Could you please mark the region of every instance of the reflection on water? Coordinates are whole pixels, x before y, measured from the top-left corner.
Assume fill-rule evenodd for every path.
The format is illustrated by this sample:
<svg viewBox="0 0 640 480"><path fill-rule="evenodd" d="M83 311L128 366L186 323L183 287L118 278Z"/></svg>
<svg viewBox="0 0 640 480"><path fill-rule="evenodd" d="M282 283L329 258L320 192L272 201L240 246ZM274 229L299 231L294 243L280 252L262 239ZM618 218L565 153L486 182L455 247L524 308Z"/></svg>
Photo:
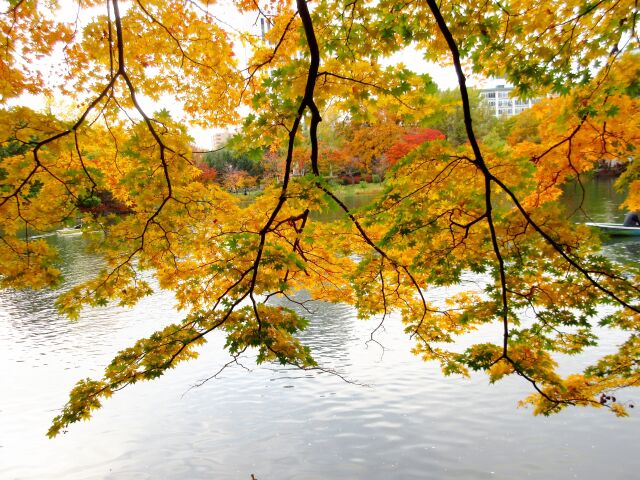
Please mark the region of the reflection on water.
<svg viewBox="0 0 640 480"><path fill-rule="evenodd" d="M346 193L341 193L337 194L340 200L350 209L354 211L361 207L365 207L369 205L380 195L378 192L360 191L355 189L351 190L347 190ZM346 214L342 208L333 201L329 199L328 204L328 209L319 214L312 215L323 221L331 221L340 220L346 218Z"/></svg>
<svg viewBox="0 0 640 480"><path fill-rule="evenodd" d="M305 344L312 345L315 354L325 355L331 358L333 362L337 362L336 366L340 365L344 366L343 362L347 360L349 353L348 346L359 339L354 334L354 323L358 322L354 308L345 304L337 304L325 302L311 302L309 295L305 292L300 292L296 297L296 303L277 298L272 299L270 303L283 305L295 311L306 318L321 318L322 321L313 323L313 328L309 328L302 332L300 337Z"/></svg>
<svg viewBox="0 0 640 480"><path fill-rule="evenodd" d="M574 409L550 418L533 418L530 411L516 408L516 402L530 391L518 378L489 386L485 377L443 378L435 364L425 364L410 354L411 343L396 318L389 317L375 337L385 348L366 342L379 320L359 321L350 307L323 303L312 303L311 323L303 338L323 365L334 368L357 385L320 371L307 372L273 366L257 367L250 362L227 369L219 378L189 391L189 386L213 374L230 359L222 352L223 338L215 335L202 350L200 360L179 366L158 381L138 384L110 398L91 422L73 425L67 434L50 441L43 436L51 419L66 400L69 389L78 379L99 374L115 353L143 335L179 318L170 295L161 290L132 309L109 308L88 310L74 323L57 316L53 307L54 292L0 292L0 479L249 479L252 472L259 479L568 479L634 479L640 466L635 446L640 425L638 416L622 420L602 411ZM100 260L83 253L80 237L60 239L67 281L72 284L99 269ZM605 248L637 258L638 248L635 242L615 242ZM587 355L611 352L620 338L608 336ZM487 341L498 341L489 330L481 333ZM628 399L640 404L637 392L628 392Z"/></svg>
<svg viewBox="0 0 640 480"><path fill-rule="evenodd" d="M640 260L640 237L614 237L603 241L603 250L606 256L613 260L617 261L618 263L625 264L633 262L637 265Z"/></svg>
<svg viewBox="0 0 640 480"><path fill-rule="evenodd" d="M625 194L617 191L614 187L616 178L612 177L596 177L591 179L587 179L580 183L576 182L572 182L564 187L563 201L568 212L573 214L572 218L579 222L589 221L593 222L616 223L622 223L624 217L625 211L619 208L624 199Z"/></svg>

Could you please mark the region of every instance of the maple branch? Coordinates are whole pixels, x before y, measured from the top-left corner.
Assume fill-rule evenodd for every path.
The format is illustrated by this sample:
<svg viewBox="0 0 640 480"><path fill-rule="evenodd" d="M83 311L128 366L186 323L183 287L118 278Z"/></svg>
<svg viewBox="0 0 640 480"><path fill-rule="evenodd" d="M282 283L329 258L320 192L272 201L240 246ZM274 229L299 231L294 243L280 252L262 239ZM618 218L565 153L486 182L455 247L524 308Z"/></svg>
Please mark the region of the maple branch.
<svg viewBox="0 0 640 480"><path fill-rule="evenodd" d="M260 239L254 262L253 274L250 281L249 290L254 312L260 328L262 324L253 292L257 281L257 276L267 236L273 225L287 198L287 194L292 168L295 137L299 128L304 112L313 102L313 97L318 68L320 63L319 50L313 29L311 18L305 0L297 0L298 10L304 25L311 56L304 95L298 108L297 114L289 131L289 137L284 175L278 202L272 211L269 218L259 233Z"/></svg>
<svg viewBox="0 0 640 480"><path fill-rule="evenodd" d="M409 270L407 266L399 264L397 261L388 256L388 254L377 245L373 241L366 232L347 206L332 192L319 182L316 182L316 187L323 191L345 212L360 234L364 241L378 253L383 258L387 259L394 268L403 270L414 286L418 294L422 304L422 315L414 329L413 336L417 333L423 322L429 309L425 298L421 288L414 276ZM318 151L316 130L312 128L310 134L312 145L312 154L311 158L313 171L316 176L320 176L317 160ZM314 127L313 118L311 126Z"/></svg>
<svg viewBox="0 0 640 480"><path fill-rule="evenodd" d="M216 153L216 152L224 150L228 148L226 145L221 146L221 147L214 149L199 151L201 150L192 150L192 153L199 154Z"/></svg>
<svg viewBox="0 0 640 480"><path fill-rule="evenodd" d="M417 108L410 105L405 102L401 99L400 95L396 95L392 93L390 89L381 86L374 83L361 80L355 78L333 73L328 71L318 72L318 77L324 76L325 77L332 77L349 82L373 88L378 90L389 96L393 97L396 101L407 108L411 110L417 110Z"/></svg>
<svg viewBox="0 0 640 480"><path fill-rule="evenodd" d="M222 20L217 16L208 11L208 9L202 6L200 2L193 0L184 0L196 9L200 11L207 19L212 19L216 22L225 26L236 32L239 32L239 30L231 25L231 24ZM207 8L209 3L207 2Z"/></svg>
<svg viewBox="0 0 640 480"><path fill-rule="evenodd" d="M415 188L411 191L403 195L383 209L380 209L375 212L376 215L394 208L404 201L409 199L423 190L430 191L433 186L442 178L444 180L448 179L454 172L459 163L464 159L455 157L448 163L428 182ZM420 164L423 165L429 161L425 161Z"/></svg>
<svg viewBox="0 0 640 480"><path fill-rule="evenodd" d="M344 17L344 13L347 8L350 8L349 19L349 25L346 36L345 40L345 44L349 46L351 34L355 17L355 10L357 6L358 2L357 0L353 0L353 1L346 3L344 6L341 16ZM350 51L351 53L351 48Z"/></svg>
<svg viewBox="0 0 640 480"><path fill-rule="evenodd" d="M113 31L111 17L111 3L107 0L106 5L107 3L107 25L109 53L109 61L110 77L113 78L114 76L114 69L113 46Z"/></svg>
<svg viewBox="0 0 640 480"><path fill-rule="evenodd" d="M167 151L183 157L165 144L160 137L156 129L153 125L152 120L141 107L137 99L137 95L133 84L126 70L124 54L124 47L123 34L120 14L119 9L118 0L112 0L116 27L116 31L118 58L118 69L116 75L122 77L129 91L129 95L135 108L143 119L144 123L160 149L159 157L164 175L167 188L167 194L150 218L146 222L142 232L138 237L141 241L141 247L136 251L140 251L144 246L145 235L150 225L155 222L157 224L155 220L161 212L170 199L174 199L173 190L166 154Z"/></svg>
<svg viewBox="0 0 640 480"><path fill-rule="evenodd" d="M379 274L381 286L381 293L383 305L383 314L381 319L379 323L370 333L370 339L366 342L367 346L369 342L373 342L377 344L382 350L382 355L384 355L385 347L379 341L374 338L374 336L383 326L385 320L388 314L387 300L385 288L384 273L384 259L381 257L380 264Z"/></svg>
<svg viewBox="0 0 640 480"><path fill-rule="evenodd" d="M557 242L550 237L531 217L526 211L513 192L502 182L497 178L492 176L492 181L499 185L504 192L510 197L516 207L531 226L570 264L575 268L597 288L623 306L629 309L640 313L640 306L635 306L618 297L616 293L605 287L592 277L590 273L597 273L604 274L609 277L624 281L630 283L622 277L612 277L604 272L593 272L589 271L583 267L566 253Z"/></svg>
<svg viewBox="0 0 640 480"><path fill-rule="evenodd" d="M566 253L563 248L546 233L531 217L521 204L513 192L501 181L491 173L485 163L473 130L470 109L470 104L465 81L465 77L462 71L460 57L457 45L440 12L435 0L426 0L433 13L440 29L447 42L452 55L462 97L465 126L470 143L475 156L474 162L479 168L488 180L496 183L512 200L514 204L523 216L532 226L561 256L580 272L598 289L615 300L621 305L634 311L640 312L640 307L632 305L628 302L618 297L615 292L605 287L592 277L588 271Z"/></svg>
<svg viewBox="0 0 640 480"><path fill-rule="evenodd" d="M236 364L248 371L250 370L239 362L239 360L249 347L250 346L246 346L237 353L232 355L231 360L226 363L221 367L213 374L205 378L198 381L194 384L189 387L183 394L181 398L194 388L199 388L213 379L217 378L224 371L232 365Z"/></svg>
<svg viewBox="0 0 640 480"><path fill-rule="evenodd" d="M254 77L258 70L272 62L285 39L286 35L291 27L298 13L299 12L295 12L291 17L273 50L270 57L266 60L259 64L255 65L249 65L246 69L250 76L245 80L245 86L240 95L241 100L245 93L248 88L251 81ZM250 70L253 68L253 71Z"/></svg>
<svg viewBox="0 0 640 480"><path fill-rule="evenodd" d="M508 306L507 285L504 260L500 250L492 214L491 187L491 175L482 155L480 148L473 129L469 96L466 85L466 78L462 70L460 55L458 47L445 21L435 0L426 0L435 18L437 24L447 43L452 55L462 101L464 122L467 135L475 157L474 163L481 171L485 178L485 212L484 217L487 221L490 231L492 246L498 262L501 294L503 312L502 317L504 333L503 337L503 355L507 354L509 330L508 317Z"/></svg>
<svg viewBox="0 0 640 480"><path fill-rule="evenodd" d="M316 177L320 176L318 164L318 153L317 126L321 119L317 108L313 100L313 90L318 74L320 59L319 49L312 22L305 0L297 0L298 8L310 49L311 61L308 80L303 101L303 106L306 100L312 113L310 129L310 136L312 145L311 154L311 161L313 173ZM388 260L394 267L402 269L415 287L423 305L423 314L415 329L415 334L422 324L428 310L426 301L418 283L407 267L390 258L383 250L374 243L348 208L338 197L319 182L316 182L316 186L327 194L346 213L365 241L369 245L384 258ZM291 136L290 147L293 148L293 138ZM301 116L302 111L298 110Z"/></svg>
<svg viewBox="0 0 640 480"><path fill-rule="evenodd" d="M4 205L11 198L16 197L36 173L41 169L50 174L54 179L63 184L69 193L75 198L75 196L69 189L65 182L58 178L48 169L41 162L39 156L39 151L47 145L74 132L79 128L96 105L106 96L108 92L113 86L118 76L112 78L99 94L87 107L71 128L53 135L35 144L32 150L35 166L14 191L14 192L6 196L0 197L0 207Z"/></svg>
<svg viewBox="0 0 640 480"><path fill-rule="evenodd" d="M571 141L578 133L586 121L588 117L586 114L581 119L579 123L571 133L566 137L547 148L546 150L539 154L531 157L531 162L535 163L539 162L542 158L557 148L566 143Z"/></svg>
<svg viewBox="0 0 640 480"><path fill-rule="evenodd" d="M176 200L173 195L172 184L166 157L167 151L185 158L182 154L177 153L163 142L153 124L152 120L140 106L134 86L127 73L124 52L123 32L118 0L110 0L113 7L113 12L116 30L116 42L118 69L111 77L109 82L89 105L73 126L68 130L53 136L37 144L33 151L36 166L16 191L15 196L19 192L38 169L43 167L38 158L38 150L43 146L57 139L76 131L95 107L113 88L119 77L123 79L127 87L131 101L146 125L147 129L160 149L159 157L167 186L167 193L153 213L146 221L141 233L135 238L141 242L125 259L112 269L100 286L104 284L121 270L124 266L129 264L138 253L144 250L146 234L152 224L157 225L160 229L164 230L156 219L170 199ZM109 14L109 38L110 46L112 41L110 11ZM85 167L85 171L95 186L95 184ZM5 202L0 202L1 207Z"/></svg>
<svg viewBox="0 0 640 480"><path fill-rule="evenodd" d="M97 188L97 184L87 169L79 146L78 139L77 131L74 131L74 141L75 147L80 163L85 174L92 184L92 192Z"/></svg>
<svg viewBox="0 0 640 480"><path fill-rule="evenodd" d="M116 27L117 46L118 54L118 68L117 75L122 76L129 91L131 99L136 109L143 119L149 131L160 148L160 158L164 172L168 190L168 197L172 197L172 187L165 155L165 150L171 150L163 143L155 129L150 119L138 103L135 89L125 69L124 48L123 32L119 10L118 0L112 0L113 4Z"/></svg>

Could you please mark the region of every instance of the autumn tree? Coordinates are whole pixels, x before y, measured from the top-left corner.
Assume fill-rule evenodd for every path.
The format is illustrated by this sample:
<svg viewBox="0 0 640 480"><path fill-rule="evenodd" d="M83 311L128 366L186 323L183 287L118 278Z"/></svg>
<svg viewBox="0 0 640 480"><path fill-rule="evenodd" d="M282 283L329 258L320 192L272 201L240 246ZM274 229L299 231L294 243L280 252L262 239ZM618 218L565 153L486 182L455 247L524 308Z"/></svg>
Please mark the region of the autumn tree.
<svg viewBox="0 0 640 480"><path fill-rule="evenodd" d="M236 170L231 168L222 173L222 184L227 190L235 193L241 190L247 191L246 190L255 186L257 182L256 178L251 176L245 170Z"/></svg>
<svg viewBox="0 0 640 480"><path fill-rule="evenodd" d="M261 163L264 169L263 178L266 180L274 179L276 184L280 182L285 171L285 159L283 155L275 149L265 152Z"/></svg>
<svg viewBox="0 0 640 480"><path fill-rule="evenodd" d="M59 311L75 318L83 306L100 306L110 301L129 306L153 291L143 271L152 271L160 288L173 290L182 318L117 354L100 379L80 380L48 432L53 437L72 422L88 418L106 397L138 381L154 379L182 361L194 358L212 331L224 331L231 363L251 349L260 362L273 361L305 369L320 368L297 335L307 322L295 312L272 302L275 296L292 297L303 288L315 299L354 304L360 317L403 322L419 356L440 363L445 375L484 371L492 382L515 375L532 387L526 402L538 413L549 414L570 406L604 407L624 416L625 405L610 400L612 391L639 384L639 341L638 267L626 265L625 272L599 254L598 238L586 228L567 221L558 200L562 183L586 174L603 154L628 161L634 157L638 139L638 98L628 94L638 88L637 2L604 1L370 2L269 2L273 13L266 42L245 32L239 37L254 50L246 65L239 65L231 43L236 32L224 29L205 2L168 0L80 1L77 21L65 24L54 2L2 1L1 32L0 284L13 288L56 286L60 281L56 252L45 240L31 238L30 232L51 230L67 217L83 212L79 205L96 191L107 191L130 212L115 219L87 212L84 225L106 232L93 246L104 258L104 271L60 295ZM317 140L323 112L338 109L355 121L367 124L379 111L392 112L397 124L418 124L433 115L438 103L428 93L433 83L402 65L389 66L385 59L411 45L427 60L452 64L458 76L464 143L425 142L398 161L387 181L385 195L363 212L352 212L320 175L324 155ZM167 96L181 101L186 121L207 126L239 123L240 104L252 112L242 120L245 149L283 152L281 179L247 208L221 187L200 183L184 123L163 112L153 113L141 107L142 96L158 101ZM557 100L536 107L531 134L510 145L481 143L474 122L466 74L507 77L520 96L558 94ZM616 330L622 339L618 350L565 377L557 371L556 355L578 353L596 342L600 329ZM55 116L23 106L21 93L63 95L73 99L64 115ZM456 341L459 336L491 324L500 332L466 348ZM307 175L293 178L294 162L299 161L298 136L309 138ZM314 214L332 204L346 212L342 220L322 223ZM259 2L234 1L240 13L265 15ZM629 179L629 206L638 205L639 184L634 172ZM43 57L60 66L57 75L44 75L37 66ZM432 292L442 286L454 287L445 302ZM466 288L463 279L471 274L479 287Z"/></svg>
<svg viewBox="0 0 640 480"><path fill-rule="evenodd" d="M438 97L441 107L432 117L429 122L429 126L442 132L452 145L459 145L467 142L468 138L465 126L464 117L463 105L459 90L447 90L438 93ZM478 138L482 139L492 131L500 121L495 117L493 112L482 100L477 90L469 89L469 106L475 134Z"/></svg>
<svg viewBox="0 0 640 480"><path fill-rule="evenodd" d="M356 175L359 175L362 171L362 166L360 161L360 157L354 155L350 148L348 143L340 148L325 148L323 151L323 156L324 162L329 168L329 178L339 177L344 180L345 176L351 184L355 183Z"/></svg>
<svg viewBox="0 0 640 480"><path fill-rule="evenodd" d="M414 129L410 132L405 134L394 144L388 149L385 155L390 166L396 164L400 159L404 157L416 148L427 142L438 140L443 140L446 138L444 134L438 130L426 128L419 129Z"/></svg>
<svg viewBox="0 0 640 480"><path fill-rule="evenodd" d="M218 173L216 169L205 164L199 164L198 167L201 172L199 178L198 178L201 182L206 183L215 182L218 177Z"/></svg>
<svg viewBox="0 0 640 480"><path fill-rule="evenodd" d="M228 148L222 149L211 152L207 152L204 157L204 162L210 167L219 172L223 172L230 169L235 170L244 171L253 176L258 177L262 174L263 168L259 159L251 159L246 153L236 152Z"/></svg>
<svg viewBox="0 0 640 480"><path fill-rule="evenodd" d="M364 174L378 173L380 164L383 160L384 153L402 136L403 128L395 123L382 122L371 125L366 124L354 126L350 138L345 146L346 152L353 157L360 170Z"/></svg>

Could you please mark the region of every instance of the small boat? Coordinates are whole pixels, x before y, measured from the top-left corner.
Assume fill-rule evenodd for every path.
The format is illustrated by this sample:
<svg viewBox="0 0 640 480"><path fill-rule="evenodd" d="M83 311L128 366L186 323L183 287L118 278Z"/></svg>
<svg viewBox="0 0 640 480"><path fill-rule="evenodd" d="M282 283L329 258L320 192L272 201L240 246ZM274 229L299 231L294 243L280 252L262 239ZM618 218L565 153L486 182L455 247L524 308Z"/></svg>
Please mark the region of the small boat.
<svg viewBox="0 0 640 480"><path fill-rule="evenodd" d="M640 236L640 227L635 227L625 226L621 224L607 223L600 223L586 222L585 225L599 229L605 233L611 236Z"/></svg>
<svg viewBox="0 0 640 480"><path fill-rule="evenodd" d="M82 234L83 232L82 227L81 225L77 225L72 227L67 227L57 230L56 229L56 234L59 235L63 236L74 235Z"/></svg>

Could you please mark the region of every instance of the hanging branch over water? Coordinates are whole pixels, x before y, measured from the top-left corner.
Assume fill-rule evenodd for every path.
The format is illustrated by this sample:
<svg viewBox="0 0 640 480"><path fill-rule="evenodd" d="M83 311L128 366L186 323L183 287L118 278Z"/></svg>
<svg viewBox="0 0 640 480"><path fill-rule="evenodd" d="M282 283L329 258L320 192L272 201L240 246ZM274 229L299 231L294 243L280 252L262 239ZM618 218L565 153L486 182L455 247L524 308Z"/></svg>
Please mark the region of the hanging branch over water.
<svg viewBox="0 0 640 480"><path fill-rule="evenodd" d="M25 108L4 108L0 125L0 283L12 287L45 287L60 282L53 247L40 240L20 237L22 228L52 230L77 213L88 228L107 232L94 248L104 257L105 271L62 294L58 302L61 312L77 317L83 306L100 306L112 301L128 307L154 290L140 271L152 271L160 288L172 290L185 317L117 354L101 379L80 381L50 431L53 436L73 422L89 417L103 398L140 380L154 379L182 361L195 358L211 332L223 331L232 367L251 351L260 363L268 361L345 376L319 366L298 336L308 323L295 309L310 316L309 302L296 299L295 293L305 289L314 300L350 303L364 319L379 315L369 341L383 324L399 317L422 359L439 361L446 375L485 371L491 381L518 374L531 384L534 395L524 401L545 415L570 405L605 406L622 416L625 408L606 399L612 391L638 384L638 273L634 265L624 272L598 254L597 238L564 220L556 199L563 182L590 171L601 154L627 161L640 138L635 59L637 4L605 1L588 8L559 1L552 4L565 20L549 28L546 4L350 2L347 6L329 0L311 6L304 0L268 12L274 44L258 46L244 71L236 65L229 29L198 2L132 2L125 11L117 0L108 1L106 15L89 18L82 33L44 20L30 2L19 2L0 17L4 41L2 100L29 90L51 92L19 55L52 55L56 41L63 43L68 74L60 91L79 105L68 123ZM202 126L236 125L238 104L252 109L230 149L237 148L281 161L281 183L267 188L248 208L210 179L203 179L190 150L187 128L165 111L150 114L142 99L167 95L183 102L186 115ZM486 74L505 73L521 94L554 90L563 95L540 102L519 118L501 144L479 134L463 69L467 62ZM416 133L452 108L429 79L401 66L383 66L381 59L412 45L432 59L450 58L457 72L466 145L453 145L440 134L427 138ZM332 154L346 164L356 159L368 173L391 152L383 191L368 209L354 210L323 175ZM560 378L553 355L580 352L595 342L596 323L626 336L619 350L579 373ZM460 348L456 339L490 323L501 326L496 340ZM108 215L95 205L110 197L127 215ZM264 18L268 13L259 2L237 2L238 8ZM629 206L639 202L640 185L631 167ZM328 223L317 218L329 208L338 208L344 218ZM481 287L466 288L464 277L479 274ZM597 316L601 304L619 308L605 319ZM311 174L299 177L296 167ZM280 297L293 308L277 304Z"/></svg>

